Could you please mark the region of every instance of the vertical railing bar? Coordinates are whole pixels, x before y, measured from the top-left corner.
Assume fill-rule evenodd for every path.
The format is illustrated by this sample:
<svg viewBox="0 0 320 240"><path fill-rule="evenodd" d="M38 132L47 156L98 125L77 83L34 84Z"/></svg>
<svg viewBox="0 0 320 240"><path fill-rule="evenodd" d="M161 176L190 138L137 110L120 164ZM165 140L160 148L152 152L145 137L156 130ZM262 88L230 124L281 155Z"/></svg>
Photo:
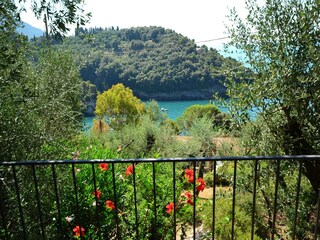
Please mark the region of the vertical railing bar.
<svg viewBox="0 0 320 240"><path fill-rule="evenodd" d="M138 216L137 201L136 184L136 176L135 167L134 163L132 163L133 169L133 175L134 191L134 197L135 213L135 218L136 234L136 239L139 239L138 224Z"/></svg>
<svg viewBox="0 0 320 240"><path fill-rule="evenodd" d="M258 160L255 160L254 171L254 180L253 185L254 183L253 190L253 196L252 211L251 228L251 240L255 239L254 238L254 233L255 217L256 202L257 186L258 169Z"/></svg>
<svg viewBox="0 0 320 240"><path fill-rule="evenodd" d="M317 210L317 215L315 225L315 227L314 240L317 240L318 231L318 227L320 215L320 188L317 190L319 191L318 195Z"/></svg>
<svg viewBox="0 0 320 240"><path fill-rule="evenodd" d="M153 188L154 204L154 232L156 237L157 235L157 214L156 210L157 212L156 201L156 185L155 168L155 164L156 163L152 162L153 176Z"/></svg>
<svg viewBox="0 0 320 240"><path fill-rule="evenodd" d="M114 201L115 207L115 211L116 227L116 231L117 239L121 239L119 231L119 227L118 212L118 206L117 199L116 186L115 169L114 163L112 163L112 170L113 186Z"/></svg>
<svg viewBox="0 0 320 240"><path fill-rule="evenodd" d="M39 195L38 184L37 178L36 176L35 165L32 165L32 167L34 182L35 190L37 202L37 206L39 214L40 225L41 231L42 239L45 239L45 231L44 231L42 215L41 210L41 204Z"/></svg>
<svg viewBox="0 0 320 240"><path fill-rule="evenodd" d="M194 202L193 207L193 239L196 239L196 193L197 195L196 190L196 163L194 160L193 165L194 176L193 183L193 204Z"/></svg>
<svg viewBox="0 0 320 240"><path fill-rule="evenodd" d="M275 186L275 190L274 205L273 213L272 230L272 240L274 240L275 231L276 223L277 206L278 190L279 181L280 167L280 160L277 160L276 178Z"/></svg>
<svg viewBox="0 0 320 240"><path fill-rule="evenodd" d="M77 187L75 171L75 167L74 165L76 164L72 163L72 172L73 180L74 190L76 201L76 206L77 216L76 220L78 224L80 231L80 239L82 239L82 235L81 228L83 227L81 223L81 219L79 207L79 203Z"/></svg>
<svg viewBox="0 0 320 240"><path fill-rule="evenodd" d="M58 191L57 180L56 176L55 167L53 163L51 166L53 179L55 192L56 200L57 209L58 213L58 224L57 229L60 234L61 239L63 238L62 227L61 218L60 201Z"/></svg>
<svg viewBox="0 0 320 240"><path fill-rule="evenodd" d="M292 239L295 240L296 232L296 228L298 216L299 199L300 195L301 185L302 166L302 162L300 160L299 164L299 168L297 184L295 207L294 219L293 232Z"/></svg>
<svg viewBox="0 0 320 240"><path fill-rule="evenodd" d="M213 171L214 169L213 176L213 200L212 198L213 203L212 224L212 239L214 239L215 233L215 211L216 195L216 160L214 160L214 167Z"/></svg>
<svg viewBox="0 0 320 240"><path fill-rule="evenodd" d="M173 196L174 210L173 208L174 212L174 221L173 225L174 229L174 239L176 239L176 205L177 207L176 202L176 164L177 163L173 162Z"/></svg>
<svg viewBox="0 0 320 240"><path fill-rule="evenodd" d="M13 164L12 167L13 173L15 185L17 198L18 202L18 206L19 210L20 218L23 230L23 235L24 239L27 239L26 234L25 222L24 220L22 208L21 203L20 197L20 193L17 179L15 166Z"/></svg>
<svg viewBox="0 0 320 240"><path fill-rule="evenodd" d="M95 164L93 163L91 164L92 168L93 180L94 188L94 192L96 204L95 206L96 208L96 216L97 220L98 234L98 235L101 240L101 235L100 222L100 218L98 206L98 200L97 196L96 192L97 193L96 177L95 170L95 166L94 168Z"/></svg>
<svg viewBox="0 0 320 240"><path fill-rule="evenodd" d="M233 194L232 211L232 222L231 239L233 240L234 238L235 219L235 204L236 198L235 200L236 194L236 185L237 169L237 160L234 160L234 168L233 185Z"/></svg>
<svg viewBox="0 0 320 240"><path fill-rule="evenodd" d="M2 222L3 228L5 232L5 234L6 240L10 239L9 238L8 234L8 230L6 224L4 209L5 202L4 195L1 195L0 198L0 207ZM4 185L4 179L0 179L1 183L1 187L0 189L1 189L5 190L2 187L2 180Z"/></svg>

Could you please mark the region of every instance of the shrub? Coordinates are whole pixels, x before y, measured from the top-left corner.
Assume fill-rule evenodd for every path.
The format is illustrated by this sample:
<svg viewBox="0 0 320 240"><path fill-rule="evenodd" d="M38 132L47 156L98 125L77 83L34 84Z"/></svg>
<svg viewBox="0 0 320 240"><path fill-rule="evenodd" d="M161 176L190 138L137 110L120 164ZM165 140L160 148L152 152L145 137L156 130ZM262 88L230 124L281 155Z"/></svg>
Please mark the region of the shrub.
<svg viewBox="0 0 320 240"><path fill-rule="evenodd" d="M222 113L217 106L216 106L212 104L207 104L205 105L193 105L187 108L183 113L177 120L177 121L180 131L189 131L189 130L193 125L194 121L199 120L197 119L205 118L209 120L211 124L209 128L215 128L219 129L220 128L224 129L229 127L230 124L229 117L226 113Z"/></svg>

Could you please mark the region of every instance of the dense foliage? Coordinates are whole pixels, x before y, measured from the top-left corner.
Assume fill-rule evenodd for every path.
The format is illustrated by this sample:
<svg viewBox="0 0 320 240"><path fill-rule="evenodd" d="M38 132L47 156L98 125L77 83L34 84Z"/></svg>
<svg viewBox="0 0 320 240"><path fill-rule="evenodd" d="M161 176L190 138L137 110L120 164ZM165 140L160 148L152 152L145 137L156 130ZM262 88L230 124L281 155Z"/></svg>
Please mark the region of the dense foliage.
<svg viewBox="0 0 320 240"><path fill-rule="evenodd" d="M26 55L32 56L25 38L14 31L19 22L18 13L15 5L9 2L5 3L1 2L1 8L5 14L1 15L1 20L4 24L0 27L0 46L1 48L0 59L1 66L0 71L0 128L1 160L7 161L14 160L42 158L46 157L50 159L50 152L54 152L60 141L66 139L80 130L81 118L80 120L81 108L81 82L78 68L72 58L71 54L61 50L52 51L49 49L44 49L37 54L37 62L32 62L28 61Z"/></svg>
<svg viewBox="0 0 320 240"><path fill-rule="evenodd" d="M183 131L188 131L192 126L197 119L205 118L212 122L211 128L222 129L226 129L229 127L229 123L230 119L229 115L226 113L221 112L218 107L213 104L208 104L204 105L193 105L184 110L183 114L177 119L177 122L182 132Z"/></svg>
<svg viewBox="0 0 320 240"><path fill-rule="evenodd" d="M234 79L231 77L228 91L233 100L230 102L237 111L241 113L253 107L259 110L261 116L259 121L262 125L256 126L256 133L262 137L252 136L253 145L258 145L260 140L268 136L269 149L273 152L267 152L263 154L276 154L299 155L318 154L320 150L320 118L319 91L320 87L319 74L319 67L320 47L319 42L320 6L318 1L309 0L305 1L291 0L268 0L264 6L259 6L254 0L247 1L248 15L245 21L241 20L236 12L232 12L230 18L233 24L229 30L232 37L232 44L246 53L248 62L255 74L253 83L249 83L244 80L234 84ZM305 173L312 185L316 193L320 186L320 164L315 162L305 162ZM238 121L240 118L235 117Z"/></svg>
<svg viewBox="0 0 320 240"><path fill-rule="evenodd" d="M277 0L267 0L264 5L260 5L254 0L250 0L245 2L249 13L245 19L240 18L235 10L231 11L230 18L231 24L229 29L232 39L231 44L246 53L247 64L251 66L253 73L253 81L248 81L244 69L235 69L228 74L227 94L231 97L229 103L234 122L242 128L241 132L243 139L245 155L306 155L319 154L319 122L320 118L319 103L319 21L320 6L317 1ZM276 226L278 236L289 235L293 232L291 222L294 217L293 208L294 204L292 200L296 194L297 162L282 163L278 162L260 162L256 165L258 178L256 178L259 209L256 213L257 219L257 234L264 238L269 238L271 226ZM300 161L303 174L298 217L298 223L295 237L299 239L310 239L309 233L315 223L311 216L315 214L316 204L315 200L318 195L320 183L319 173L320 165L315 161ZM239 166L242 184L241 188L251 191L250 180L252 176L252 166ZM275 184L275 177L277 169L281 169L279 175L279 194L276 199L273 191ZM253 110L257 112L255 121L251 121L247 110ZM276 216L271 210L276 203L280 204ZM287 224L284 232L280 233L280 226L283 221ZM226 163L223 168L227 168Z"/></svg>
<svg viewBox="0 0 320 240"><path fill-rule="evenodd" d="M66 238L79 239L81 233L82 239L113 239L117 234L120 238L131 239L172 239L174 235L183 235L191 223L194 198L192 193L193 185L202 192L205 187L205 182L198 178L192 169L186 169L186 163L178 163L175 168L177 178L173 189L173 182L168 180L173 178L173 165L169 163L140 163L134 164L110 163L84 164L78 163L55 166L54 174L57 181L55 186L51 182L52 176L51 165L32 168L22 166L16 168L20 187L20 196L23 200L24 225L19 224L19 210L14 207L8 208L4 216L11 225L7 234L8 238L19 239L24 237L23 230L27 239L55 239ZM95 141L86 142L83 137L82 142L78 142L77 151L73 153L73 159L118 158L120 154L114 151L104 149L102 145ZM14 181L11 174L5 179L7 189L14 189ZM38 184L39 192L33 188L33 179L39 179ZM14 200L14 191L9 191L6 195L11 197L6 204ZM174 232L174 209L175 207L177 229L180 233ZM5 233L0 226L0 237L4 239ZM55 195L55 187L58 189L59 199ZM156 183L154 186L153 174L156 174ZM39 217L39 206L41 205L42 213ZM39 200L34 198L39 193ZM173 204L174 192L176 202ZM32 201L38 204L27 204ZM152 195L155 189L156 196Z"/></svg>
<svg viewBox="0 0 320 240"><path fill-rule="evenodd" d="M170 99L174 100L183 99L207 99L211 98L213 93L225 94L225 87L219 82L225 78L224 70L241 64L230 58L224 58L214 49L209 49L205 46L198 47L194 41L186 37L171 30L160 27L136 27L138 28L122 29L116 28L103 29L99 28L91 29L81 29L76 30L76 36L66 38L63 42L64 47L72 49L73 52L77 52L85 62L81 71L82 79L91 81L101 93L118 83L122 83L126 86L131 88L136 96L142 99ZM37 39L36 44L42 39ZM52 43L57 43L57 41L52 41Z"/></svg>

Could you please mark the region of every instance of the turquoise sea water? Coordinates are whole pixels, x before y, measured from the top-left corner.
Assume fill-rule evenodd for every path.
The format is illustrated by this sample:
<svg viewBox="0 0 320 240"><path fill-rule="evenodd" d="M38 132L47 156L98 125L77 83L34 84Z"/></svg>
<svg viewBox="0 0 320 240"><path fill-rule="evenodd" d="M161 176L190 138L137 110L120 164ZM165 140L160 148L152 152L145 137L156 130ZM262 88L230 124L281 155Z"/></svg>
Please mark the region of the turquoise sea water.
<svg viewBox="0 0 320 240"><path fill-rule="evenodd" d="M183 111L187 108L192 105L199 104L204 105L210 103L210 101L208 100L194 100L190 101L158 101L159 107L165 109L169 119L175 120L180 116L182 115ZM85 120L85 125L88 127L90 127L94 118L95 117L87 117ZM226 112L227 112L227 109L223 108L220 108L221 111Z"/></svg>
<svg viewBox="0 0 320 240"><path fill-rule="evenodd" d="M163 108L167 110L166 112L169 118L173 120L175 120L180 116L181 116L184 110L190 106L198 104L203 105L210 103L210 101L208 100L195 100L191 101L159 101L158 103L161 109L162 108ZM220 108L221 111L227 111L226 109L222 109Z"/></svg>

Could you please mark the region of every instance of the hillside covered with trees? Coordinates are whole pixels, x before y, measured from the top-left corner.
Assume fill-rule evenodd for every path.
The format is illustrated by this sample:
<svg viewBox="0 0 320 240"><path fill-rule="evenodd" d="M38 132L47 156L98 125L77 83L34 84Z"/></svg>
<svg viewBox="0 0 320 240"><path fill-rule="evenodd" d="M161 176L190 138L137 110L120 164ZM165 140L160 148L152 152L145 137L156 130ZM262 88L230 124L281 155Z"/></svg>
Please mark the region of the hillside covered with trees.
<svg viewBox="0 0 320 240"><path fill-rule="evenodd" d="M112 28L105 29L100 28L88 29L81 28L76 31L75 36L67 37L63 42L64 47L70 49L75 53L79 54L80 59L84 60L81 75L84 81L89 81L96 86L98 91L102 92L110 88L115 84L122 83L133 90L134 94L141 99L174 100L209 99L215 92L224 97L226 89L221 82L225 77L225 72L241 64L230 58L225 58L218 53L217 50L204 46L198 47L194 41L172 30L165 29L161 27L141 27L126 29ZM52 41L52 45L61 45L56 41ZM40 43L41 39L36 40Z"/></svg>

